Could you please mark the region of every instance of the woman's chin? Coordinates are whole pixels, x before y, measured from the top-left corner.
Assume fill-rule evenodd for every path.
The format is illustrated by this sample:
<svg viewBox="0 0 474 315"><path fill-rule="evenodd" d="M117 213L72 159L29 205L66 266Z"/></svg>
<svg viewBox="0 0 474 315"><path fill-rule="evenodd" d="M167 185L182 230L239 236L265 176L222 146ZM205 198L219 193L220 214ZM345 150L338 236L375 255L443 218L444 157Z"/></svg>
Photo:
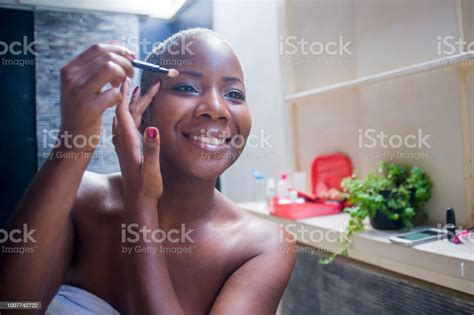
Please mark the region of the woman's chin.
<svg viewBox="0 0 474 315"><path fill-rule="evenodd" d="M198 161L194 161L188 165L187 170L192 176L198 178L212 180L210 179L215 179L223 173L229 166L234 162L226 159L203 159Z"/></svg>

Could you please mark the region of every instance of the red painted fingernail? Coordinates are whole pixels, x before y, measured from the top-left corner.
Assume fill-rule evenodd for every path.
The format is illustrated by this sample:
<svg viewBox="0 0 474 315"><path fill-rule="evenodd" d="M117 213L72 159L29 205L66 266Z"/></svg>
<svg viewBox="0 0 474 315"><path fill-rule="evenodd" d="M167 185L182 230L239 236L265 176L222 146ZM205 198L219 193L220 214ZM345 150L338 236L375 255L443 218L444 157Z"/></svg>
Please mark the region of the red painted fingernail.
<svg viewBox="0 0 474 315"><path fill-rule="evenodd" d="M147 128L146 133L147 138L148 138L152 140L154 140L157 136L158 132L156 128Z"/></svg>

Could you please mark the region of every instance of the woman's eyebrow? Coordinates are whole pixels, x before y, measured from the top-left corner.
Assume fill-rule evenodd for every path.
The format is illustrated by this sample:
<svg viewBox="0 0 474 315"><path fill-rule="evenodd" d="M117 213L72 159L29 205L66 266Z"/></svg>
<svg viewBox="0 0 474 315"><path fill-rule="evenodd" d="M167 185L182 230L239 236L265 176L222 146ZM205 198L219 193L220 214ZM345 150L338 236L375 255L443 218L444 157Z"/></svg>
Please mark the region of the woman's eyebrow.
<svg viewBox="0 0 474 315"><path fill-rule="evenodd" d="M235 81L239 82L243 84L242 80L240 78L236 77L228 76L226 76L221 79L224 81Z"/></svg>

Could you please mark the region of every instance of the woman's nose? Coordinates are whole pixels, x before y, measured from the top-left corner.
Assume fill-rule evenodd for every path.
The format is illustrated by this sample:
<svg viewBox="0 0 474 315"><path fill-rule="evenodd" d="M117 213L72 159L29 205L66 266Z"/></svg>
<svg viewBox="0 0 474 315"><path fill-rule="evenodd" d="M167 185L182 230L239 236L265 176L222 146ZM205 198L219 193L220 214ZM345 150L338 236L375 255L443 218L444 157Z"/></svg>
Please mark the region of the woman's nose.
<svg viewBox="0 0 474 315"><path fill-rule="evenodd" d="M208 94L210 95L205 98L197 108L195 113L196 117L203 118L209 118L213 120L228 120L232 117L225 103L225 100L220 96L218 92L213 92Z"/></svg>

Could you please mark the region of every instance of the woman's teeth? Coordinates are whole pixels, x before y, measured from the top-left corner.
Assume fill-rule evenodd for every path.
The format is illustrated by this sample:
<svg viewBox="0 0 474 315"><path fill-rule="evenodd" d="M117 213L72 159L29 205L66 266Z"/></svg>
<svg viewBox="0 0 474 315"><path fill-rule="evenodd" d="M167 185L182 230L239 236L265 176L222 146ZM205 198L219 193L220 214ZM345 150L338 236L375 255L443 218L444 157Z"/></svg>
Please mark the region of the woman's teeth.
<svg viewBox="0 0 474 315"><path fill-rule="evenodd" d="M223 139L212 137L198 136L190 135L190 138L196 141L197 141L201 142L205 144L218 145L222 145L225 143L225 139Z"/></svg>

